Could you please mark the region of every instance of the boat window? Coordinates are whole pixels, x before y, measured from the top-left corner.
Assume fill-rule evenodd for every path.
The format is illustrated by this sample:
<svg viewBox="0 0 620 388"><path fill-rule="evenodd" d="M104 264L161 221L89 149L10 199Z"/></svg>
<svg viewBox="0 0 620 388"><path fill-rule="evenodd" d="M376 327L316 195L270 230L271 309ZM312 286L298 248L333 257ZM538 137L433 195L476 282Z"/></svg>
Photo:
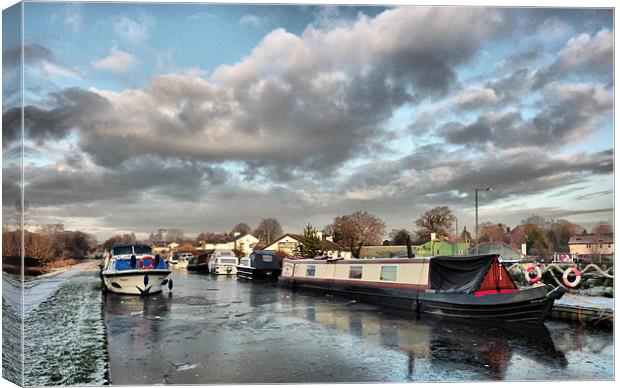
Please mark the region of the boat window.
<svg viewBox="0 0 620 388"><path fill-rule="evenodd" d="M316 270L316 265L308 265L306 269L306 276L313 277L315 276Z"/></svg>
<svg viewBox="0 0 620 388"><path fill-rule="evenodd" d="M132 251L132 247L130 246L124 246L122 247L115 247L113 250L113 255L129 255L133 253Z"/></svg>
<svg viewBox="0 0 620 388"><path fill-rule="evenodd" d="M349 278L352 279L360 279L362 278L363 266L359 265L351 265L349 269Z"/></svg>
<svg viewBox="0 0 620 388"><path fill-rule="evenodd" d="M237 264L237 260L233 258L220 258L220 263L223 264Z"/></svg>
<svg viewBox="0 0 620 388"><path fill-rule="evenodd" d="M134 246L134 253L137 254L149 254L152 252L150 247L146 246Z"/></svg>
<svg viewBox="0 0 620 388"><path fill-rule="evenodd" d="M380 280L389 281L396 281L397 277L397 271L398 267L394 265L387 265L385 266L381 266Z"/></svg>
<svg viewBox="0 0 620 388"><path fill-rule="evenodd" d="M273 257L270 255L262 255L262 258L263 262L271 262L273 261Z"/></svg>

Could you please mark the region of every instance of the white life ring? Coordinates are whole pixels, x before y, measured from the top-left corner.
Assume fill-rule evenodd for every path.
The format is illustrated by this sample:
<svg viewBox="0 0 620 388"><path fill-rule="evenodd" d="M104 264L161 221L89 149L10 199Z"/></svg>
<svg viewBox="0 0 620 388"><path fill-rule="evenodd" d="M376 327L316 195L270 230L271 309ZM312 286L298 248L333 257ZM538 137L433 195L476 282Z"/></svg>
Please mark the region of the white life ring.
<svg viewBox="0 0 620 388"><path fill-rule="evenodd" d="M581 274L579 270L575 267L571 267L564 271L562 279L563 279L563 283L568 287L573 288L577 286L580 282L581 278ZM574 274L575 278L572 282L568 280L568 277L571 273Z"/></svg>
<svg viewBox="0 0 620 388"><path fill-rule="evenodd" d="M531 265L525 269L525 277L528 282L532 284L533 284L541 280L542 276L542 271L539 266L533 265ZM533 279L530 275L531 271L536 271L536 275Z"/></svg>

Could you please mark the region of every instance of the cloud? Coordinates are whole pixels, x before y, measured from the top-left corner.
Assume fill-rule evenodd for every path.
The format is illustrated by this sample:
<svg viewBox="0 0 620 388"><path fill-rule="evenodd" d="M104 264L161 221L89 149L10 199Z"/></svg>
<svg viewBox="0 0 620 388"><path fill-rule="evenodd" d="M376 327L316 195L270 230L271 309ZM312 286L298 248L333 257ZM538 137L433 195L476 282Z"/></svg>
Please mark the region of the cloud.
<svg viewBox="0 0 620 388"><path fill-rule="evenodd" d="M92 61L91 63L95 68L105 70L116 72L123 72L129 69L134 66L137 62L136 58L131 54L120 50L113 46L108 56L99 60Z"/></svg>
<svg viewBox="0 0 620 388"><path fill-rule="evenodd" d="M122 40L128 43L137 45L145 43L148 39L152 28L154 24L154 20L151 18L143 14L139 14L134 17L122 16L116 19L113 24L113 30Z"/></svg>
<svg viewBox="0 0 620 388"><path fill-rule="evenodd" d="M218 67L209 80L190 75L162 75L153 77L147 87L115 93L102 90L79 91L93 98L82 101L58 97L78 92L74 90L61 91L50 98L49 108L30 106L30 126L46 134L68 133L70 129L78 130L80 147L102 166L118 165L133 155L155 155L165 158L181 158L205 161L240 161L255 169L272 166L313 174L330 175L342 162L381 147L376 140L382 136L384 123L396 108L420 98L444 93L456 77L453 68L471 58L484 40L492 38L502 26L501 13L479 9L425 8L412 7L389 10L372 19L362 16L347 24L321 28L310 26L300 37L279 29L268 34L246 59L234 65ZM97 67L120 71L133 62L130 55L114 48L110 56L94 63ZM421 23L430 18L435 21L431 26ZM95 111L88 104L101 104Z"/></svg>
<svg viewBox="0 0 620 388"><path fill-rule="evenodd" d="M248 26L258 28L262 26L265 20L255 15L249 14L247 14L242 16L239 20L239 24L243 25L244 26Z"/></svg>
<svg viewBox="0 0 620 388"><path fill-rule="evenodd" d="M575 84L560 82L552 82L543 89L543 96L538 104L539 108L531 119L524 119L519 111L512 109L505 111L484 113L471 123L451 122L437 128L437 134L452 144L482 146L490 144L503 148L522 147L522 146L557 147L584 140L596 132L604 122L610 122L613 106L613 93L602 86L586 84Z"/></svg>
<svg viewBox="0 0 620 388"><path fill-rule="evenodd" d="M43 74L50 76L57 76L67 78L71 78L81 80L85 79L81 72L71 68L60 66L54 63L46 61L41 61L41 70Z"/></svg>
<svg viewBox="0 0 620 388"><path fill-rule="evenodd" d="M536 48L522 52L517 53L509 56L501 60L496 63L496 67L500 70L522 69L528 67L532 65L544 57L544 50L542 46L537 46Z"/></svg>
<svg viewBox="0 0 620 388"><path fill-rule="evenodd" d="M25 166L25 173L28 177L27 196L36 206L57 206L66 204L104 200L114 200L125 203L137 203L149 196L188 201L196 201L202 198L210 187L223 184L227 179L223 169L205 164L182 161L163 161L156 157L139 157L126 161L115 170L82 165L84 156L76 152L66 156L69 163L62 163L52 166ZM19 172L14 169L5 169L4 172L9 180Z"/></svg>
<svg viewBox="0 0 620 388"><path fill-rule="evenodd" d="M401 207L412 201L423 204L451 203L455 206L470 201L470 197L476 187L494 187L492 201L499 201L509 198L536 194L550 189L583 182L584 178L593 175L607 175L613 173L613 150L589 154L583 153L571 156L543 154L535 147L506 150L490 148L483 152L465 157L462 150L448 151L438 145L428 145L420 148L410 155L394 161L374 162L363 165L350 175L345 186L348 193L358 193L358 199L365 193L383 193L375 197L371 195L366 199L377 199L372 205L382 207L389 202Z"/></svg>
<svg viewBox="0 0 620 388"><path fill-rule="evenodd" d="M547 68L540 71L537 75L536 87L541 87L548 83L570 75L576 75L582 77L593 77L607 85L611 85L613 81L613 51L614 47L613 32L607 29L602 29L594 36L584 33L570 39L559 53L554 63Z"/></svg>
<svg viewBox="0 0 620 388"><path fill-rule="evenodd" d="M218 19L218 15L213 13L207 12L198 12L196 13L191 15L186 18L189 20L214 20Z"/></svg>
<svg viewBox="0 0 620 388"><path fill-rule="evenodd" d="M3 72L9 71L20 70L22 54L23 49L23 57L25 66L36 67L42 73L47 76L54 76L66 78L84 79L82 72L70 66L64 64L57 60L54 54L47 48L39 44L33 43L9 48L3 52Z"/></svg>
<svg viewBox="0 0 620 388"><path fill-rule="evenodd" d="M25 136L31 141L40 144L46 141L52 141L64 138L74 129L92 128L107 122L112 107L106 99L96 94L80 88L74 87L51 93L46 100L46 106L38 106L32 105L24 107L24 122ZM7 146L19 138L21 131L21 110L18 106L3 112L3 147Z"/></svg>
<svg viewBox="0 0 620 388"><path fill-rule="evenodd" d="M456 96L457 105L465 109L474 109L486 106L495 103L498 99L498 97L493 89L487 88L478 87L474 87L469 89L465 90Z"/></svg>

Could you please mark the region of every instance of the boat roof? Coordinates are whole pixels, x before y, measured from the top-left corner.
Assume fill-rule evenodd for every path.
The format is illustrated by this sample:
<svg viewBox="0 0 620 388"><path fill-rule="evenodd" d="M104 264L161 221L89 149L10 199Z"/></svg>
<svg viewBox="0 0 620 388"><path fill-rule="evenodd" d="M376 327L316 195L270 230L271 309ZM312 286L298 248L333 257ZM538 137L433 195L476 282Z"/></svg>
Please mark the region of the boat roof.
<svg viewBox="0 0 620 388"><path fill-rule="evenodd" d="M114 245L113 243L112 249L119 248L124 248L137 246L144 247L149 247L150 249L150 245L141 243L130 244L124 243L115 243Z"/></svg>
<svg viewBox="0 0 620 388"><path fill-rule="evenodd" d="M263 254L272 255L276 255L276 251L272 250L256 250L251 253L258 254Z"/></svg>

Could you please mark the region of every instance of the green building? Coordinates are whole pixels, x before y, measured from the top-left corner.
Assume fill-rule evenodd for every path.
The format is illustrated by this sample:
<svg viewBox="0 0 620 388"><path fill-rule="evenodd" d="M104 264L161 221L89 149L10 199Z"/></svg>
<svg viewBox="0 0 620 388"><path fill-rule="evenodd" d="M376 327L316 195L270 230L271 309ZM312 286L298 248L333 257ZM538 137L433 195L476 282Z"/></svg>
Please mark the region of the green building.
<svg viewBox="0 0 620 388"><path fill-rule="evenodd" d="M444 255L468 255L469 244L460 242L449 242L438 238L432 235L433 238L429 241L421 245L414 246L415 254L418 257L422 257Z"/></svg>

